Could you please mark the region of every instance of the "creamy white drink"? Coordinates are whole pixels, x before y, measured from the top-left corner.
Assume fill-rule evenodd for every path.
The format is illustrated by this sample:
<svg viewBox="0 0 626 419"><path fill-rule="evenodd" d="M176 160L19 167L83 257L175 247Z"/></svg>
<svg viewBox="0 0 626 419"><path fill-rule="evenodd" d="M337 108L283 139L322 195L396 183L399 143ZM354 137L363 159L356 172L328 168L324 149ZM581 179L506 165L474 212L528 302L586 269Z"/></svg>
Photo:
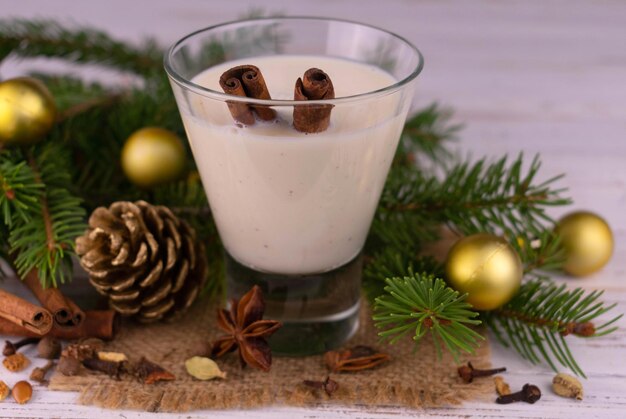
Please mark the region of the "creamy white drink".
<svg viewBox="0 0 626 419"><path fill-rule="evenodd" d="M271 123L258 121L252 126L236 125L224 101L191 97L180 109L195 158L223 244L229 253L240 263L256 270L284 274L305 274L329 271L347 263L359 253L363 246L393 157L406 115L408 103L399 96L381 92L378 99L365 101L351 100L333 107L329 129L321 133L303 134L292 127L292 106L275 106L279 118ZM318 56L287 56L275 55L228 62L208 69L191 80L196 84L220 92L219 78L224 71L237 65L252 64L261 70L273 99L292 100L295 81L309 68L316 67L327 73L333 82L336 99L382 89L396 83L396 78L376 67L342 59Z"/></svg>

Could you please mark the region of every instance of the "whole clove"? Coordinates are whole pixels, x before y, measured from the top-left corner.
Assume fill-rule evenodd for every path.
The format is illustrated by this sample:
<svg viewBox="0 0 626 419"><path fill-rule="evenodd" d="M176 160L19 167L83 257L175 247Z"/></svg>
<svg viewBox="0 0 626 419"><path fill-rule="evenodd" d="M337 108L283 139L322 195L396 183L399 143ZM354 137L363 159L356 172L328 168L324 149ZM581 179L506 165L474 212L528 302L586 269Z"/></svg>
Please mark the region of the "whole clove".
<svg viewBox="0 0 626 419"><path fill-rule="evenodd" d="M514 393L500 396L496 399L496 403L501 404L508 404L516 402L521 401L532 404L539 400L541 397L541 391L537 386L529 384L525 384L521 391Z"/></svg>
<svg viewBox="0 0 626 419"><path fill-rule="evenodd" d="M33 337L30 337L19 340L18 342L5 341L5 345L3 351L3 356L7 356L15 354L21 347L32 344L38 343L40 340L40 338Z"/></svg>
<svg viewBox="0 0 626 419"><path fill-rule="evenodd" d="M462 366L458 368L458 374L461 379L466 383L471 383L475 377L483 377L495 375L495 374L506 371L506 367L491 369L483 370L474 368L471 362L468 362L467 365Z"/></svg>
<svg viewBox="0 0 626 419"><path fill-rule="evenodd" d="M30 380L40 383L44 383L48 380L45 379L46 375L54 366L54 362L50 360L51 361L48 361L46 365L42 367L38 367L34 368L30 375Z"/></svg>
<svg viewBox="0 0 626 419"><path fill-rule="evenodd" d="M91 370L102 372L106 374L110 377L119 380L121 375L124 371L123 362L114 362L102 360L98 358L87 358L82 361L82 365Z"/></svg>
<svg viewBox="0 0 626 419"><path fill-rule="evenodd" d="M304 380L303 383L306 386L317 389L321 389L325 391L330 398L334 392L338 390L339 384L335 381L330 378L328 375L324 381Z"/></svg>

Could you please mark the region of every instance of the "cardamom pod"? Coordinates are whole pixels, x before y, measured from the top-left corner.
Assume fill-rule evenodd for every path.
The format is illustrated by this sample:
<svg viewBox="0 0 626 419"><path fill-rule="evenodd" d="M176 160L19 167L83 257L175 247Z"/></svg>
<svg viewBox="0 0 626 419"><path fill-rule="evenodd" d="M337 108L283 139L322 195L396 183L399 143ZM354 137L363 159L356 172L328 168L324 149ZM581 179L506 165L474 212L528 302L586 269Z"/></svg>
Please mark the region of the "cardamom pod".
<svg viewBox="0 0 626 419"><path fill-rule="evenodd" d="M553 379L552 387L555 393L560 396L565 397L574 398L578 400L583 400L583 389L582 385L579 380L572 376L567 374L562 373L558 373Z"/></svg>
<svg viewBox="0 0 626 419"><path fill-rule="evenodd" d="M210 380L216 378L226 379L226 373L221 371L216 363L212 359L198 356L195 356L185 361L185 366L188 373L192 376L200 380Z"/></svg>

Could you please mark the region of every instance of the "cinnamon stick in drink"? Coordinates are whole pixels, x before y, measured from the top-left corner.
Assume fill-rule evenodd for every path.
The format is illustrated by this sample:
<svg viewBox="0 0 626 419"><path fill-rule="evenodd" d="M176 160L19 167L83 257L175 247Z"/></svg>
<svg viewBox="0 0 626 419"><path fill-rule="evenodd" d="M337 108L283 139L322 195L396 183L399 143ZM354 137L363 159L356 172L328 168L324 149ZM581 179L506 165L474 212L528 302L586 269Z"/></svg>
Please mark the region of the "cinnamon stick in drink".
<svg viewBox="0 0 626 419"><path fill-rule="evenodd" d="M49 332L53 325L53 320L50 312L8 292L0 289L0 320L8 325L28 331L31 336L40 336Z"/></svg>
<svg viewBox="0 0 626 419"><path fill-rule="evenodd" d="M310 101L330 99L335 98L334 87L330 78L324 71L316 68L310 68L305 72L303 77L297 79L294 92L294 100L301 101ZM309 104L311 105L294 106L293 117L293 124L296 130L307 133L317 133L325 131L328 127L330 122L330 117L333 105L323 105Z"/></svg>
<svg viewBox="0 0 626 419"><path fill-rule="evenodd" d="M95 337L106 340L110 340L114 338L119 328L121 321L120 316L114 311L108 310L85 311L85 318L81 325L74 327L65 327L54 324L50 320L51 329L45 334L60 339L72 340L90 337ZM31 330L0 317L0 335L35 337L42 337L38 334Z"/></svg>
<svg viewBox="0 0 626 419"><path fill-rule="evenodd" d="M59 289L53 287L43 288L36 269L32 269L23 279L23 282L31 291L42 305L52 313L56 324L66 327L74 327L79 325L83 322L85 315L83 311L70 299L63 295Z"/></svg>
<svg viewBox="0 0 626 419"><path fill-rule="evenodd" d="M240 65L232 68L223 73L219 82L225 93L237 96L267 100L272 99L262 74L258 67L251 65ZM266 121L273 120L276 116L276 112L271 108L264 106L255 106L244 103L228 101L228 106L232 116L238 122L248 125L253 125L255 121L254 111L259 118Z"/></svg>

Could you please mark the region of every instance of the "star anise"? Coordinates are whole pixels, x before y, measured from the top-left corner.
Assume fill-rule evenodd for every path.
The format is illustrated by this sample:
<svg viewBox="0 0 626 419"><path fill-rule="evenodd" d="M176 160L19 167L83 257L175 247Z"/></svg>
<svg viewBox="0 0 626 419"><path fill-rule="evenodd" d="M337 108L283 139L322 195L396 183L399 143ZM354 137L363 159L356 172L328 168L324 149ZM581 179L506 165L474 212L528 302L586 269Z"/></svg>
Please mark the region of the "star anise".
<svg viewBox="0 0 626 419"><path fill-rule="evenodd" d="M326 364L330 371L335 372L353 372L372 368L389 360L389 355L379 352L373 348L363 345L359 345L349 349L338 351L330 351L325 353L324 358Z"/></svg>
<svg viewBox="0 0 626 419"><path fill-rule="evenodd" d="M267 372L271 368L272 358L270 348L265 338L270 336L282 326L281 322L270 320L262 320L265 306L261 289L256 285L239 300L232 300L230 310L222 309L218 311L217 326L228 334L221 337L214 342L211 353L214 358L218 357L238 349L242 366L249 365Z"/></svg>

